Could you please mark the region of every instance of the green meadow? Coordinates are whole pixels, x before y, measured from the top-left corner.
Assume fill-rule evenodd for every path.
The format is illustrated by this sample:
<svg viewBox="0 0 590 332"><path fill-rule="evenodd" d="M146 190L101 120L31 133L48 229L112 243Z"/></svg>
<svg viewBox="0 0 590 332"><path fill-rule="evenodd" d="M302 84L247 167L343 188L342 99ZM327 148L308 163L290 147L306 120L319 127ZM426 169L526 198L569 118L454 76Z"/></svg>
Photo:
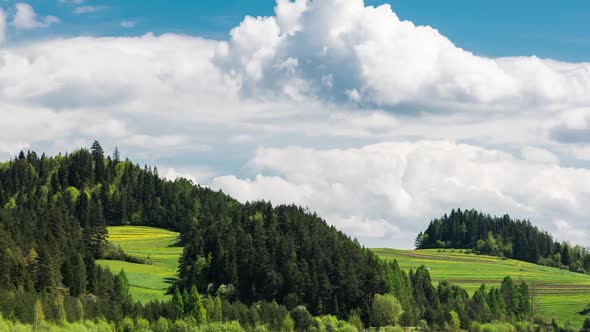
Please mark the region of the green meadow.
<svg viewBox="0 0 590 332"><path fill-rule="evenodd" d="M578 314L590 301L590 276L535 264L483 255L467 254L462 250L445 249L417 250L373 249L382 259L397 259L401 268L407 271L424 265L428 268L435 283L444 280L460 285L472 294L483 282L488 286L498 286L505 276L510 276L517 281L524 280L532 287L534 306L537 314L547 319L556 318L561 322L578 327L582 324L585 317ZM178 261L183 248L175 246L179 233L157 228L138 226L117 226L108 228L110 241L122 247L128 255L148 260L151 264L138 264L120 261L100 260L99 265L108 266L114 273L124 269L128 277L133 298L142 302L167 299L166 291L177 272Z"/></svg>
<svg viewBox="0 0 590 332"><path fill-rule="evenodd" d="M556 318L561 322L577 327L581 325L585 317L578 314L590 301L590 276L535 264L489 256L472 254L467 254L462 250L453 250L449 249L415 250L374 249L374 252L384 259L396 259L401 268L407 271L423 265L430 269L431 275L435 283L445 280L463 287L471 294L483 283L488 286L498 286L505 276L511 276L515 281L524 280L531 286L536 313L546 319Z"/></svg>
<svg viewBox="0 0 590 332"><path fill-rule="evenodd" d="M175 246L179 233L157 228L138 226L115 226L108 227L109 241L122 247L127 254L147 261L151 264L138 264L121 261L105 260L100 260L99 265L107 266L114 272L124 270L129 280L131 294L134 299L144 302L152 300L165 300L170 296L165 294L172 280L176 278L179 258L182 252L182 247Z"/></svg>

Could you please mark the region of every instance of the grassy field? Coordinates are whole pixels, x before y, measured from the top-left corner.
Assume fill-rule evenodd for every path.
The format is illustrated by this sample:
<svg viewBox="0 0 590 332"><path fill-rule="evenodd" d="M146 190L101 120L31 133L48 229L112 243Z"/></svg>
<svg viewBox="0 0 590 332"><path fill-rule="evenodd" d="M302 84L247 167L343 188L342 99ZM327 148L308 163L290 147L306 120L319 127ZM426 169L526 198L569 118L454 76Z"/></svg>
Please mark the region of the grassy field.
<svg viewBox="0 0 590 332"><path fill-rule="evenodd" d="M129 280L131 294L134 299L144 302L156 299L163 300L169 298L165 293L169 285L169 280L176 278L178 261L183 248L174 246L177 240L178 233L157 228L138 226L117 226L115 227L108 227L109 241L121 246L126 253L132 256L148 260L152 264L137 264L120 261L114 261L102 260L98 262L103 266L107 266L114 272L125 271Z"/></svg>
<svg viewBox="0 0 590 332"><path fill-rule="evenodd" d="M414 269L422 265L428 267L435 282L445 280L460 285L472 294L483 282L490 286L499 285L504 276L510 276L517 281L524 280L532 287L535 298L534 303L538 314L549 319L555 317L561 322L577 327L581 326L584 317L577 314L590 302L590 276L513 260L502 260L496 257L463 253L459 250L417 250L373 249L383 259L396 259L404 270ZM162 300L169 298L165 293L169 285L169 280L176 277L177 267L182 248L174 246L178 233L156 228L136 226L108 227L110 241L121 246L127 254L151 261L151 265L130 263L119 261L99 261L100 265L107 266L114 272L124 270L128 276L132 298L145 302L155 299Z"/></svg>
<svg viewBox="0 0 590 332"><path fill-rule="evenodd" d="M432 250L414 250L410 251L389 249L375 249L374 251L381 257L387 259L396 259L403 270L415 269L423 264L429 269L434 282L445 280L460 285L472 294L483 282L490 286L499 285L504 276L510 276L517 281L524 280L533 288L535 306L538 314L549 319L555 317L560 321L579 328L583 322L584 317L578 314L590 301L590 276L514 260L502 260L496 257L471 254L466 254L459 250L452 251L448 248L444 251Z"/></svg>

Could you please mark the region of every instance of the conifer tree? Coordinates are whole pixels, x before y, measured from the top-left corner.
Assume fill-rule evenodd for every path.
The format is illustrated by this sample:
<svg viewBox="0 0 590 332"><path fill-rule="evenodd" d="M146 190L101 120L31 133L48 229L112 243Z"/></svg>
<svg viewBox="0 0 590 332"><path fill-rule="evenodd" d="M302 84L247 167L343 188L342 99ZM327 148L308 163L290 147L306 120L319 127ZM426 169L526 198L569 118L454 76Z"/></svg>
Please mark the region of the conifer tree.
<svg viewBox="0 0 590 332"><path fill-rule="evenodd" d="M34 327L36 331L38 327L41 322L45 320L45 316L42 301L38 298L37 298L34 305Z"/></svg>
<svg viewBox="0 0 590 332"><path fill-rule="evenodd" d="M172 318L176 319L181 318L184 313L184 305L182 297L178 288L175 288L173 295L172 302L172 309L174 317Z"/></svg>
<svg viewBox="0 0 590 332"><path fill-rule="evenodd" d="M205 324L207 317L207 311L202 303L200 294L198 293L197 288L193 285L189 294L189 298L188 300L190 304L191 309L190 315L194 318L198 325Z"/></svg>

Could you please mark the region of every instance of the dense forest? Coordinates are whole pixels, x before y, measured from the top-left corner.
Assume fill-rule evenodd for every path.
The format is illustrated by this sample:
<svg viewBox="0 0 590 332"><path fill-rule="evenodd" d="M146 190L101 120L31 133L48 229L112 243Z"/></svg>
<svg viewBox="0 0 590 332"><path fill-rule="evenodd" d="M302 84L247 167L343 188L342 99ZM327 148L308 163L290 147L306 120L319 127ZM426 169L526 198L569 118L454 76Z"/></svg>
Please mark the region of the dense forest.
<svg viewBox="0 0 590 332"><path fill-rule="evenodd" d="M516 259L539 264L563 268L577 272L590 273L590 253L587 248L579 246L572 246L566 242L561 243L554 240L550 234L539 229L526 220L515 220L506 215L502 217L493 217L474 210L459 211L454 209L450 214L431 221L427 229L418 235L415 245L417 249L444 248L471 249L477 253L486 254Z"/></svg>
<svg viewBox="0 0 590 332"><path fill-rule="evenodd" d="M0 165L0 198L2 226L0 236L13 241L3 241L2 262L11 265L2 271L9 271L3 281L7 288L41 292L65 287L75 296L86 291L96 293L94 259L105 256L106 225L148 225L177 230L182 234L181 243L185 248L180 267L177 285L182 292L195 284L200 292L215 293L220 286L234 299L249 304L261 300L274 300L294 306L304 303L313 314L349 314L352 309L360 308L366 313L374 294L385 292L377 257L309 211L293 206L281 206L274 208L268 203L241 204L224 194L194 185L186 180L168 181L159 177L156 169L142 168L127 161L121 161L116 150L113 157L106 157L99 143L95 142L90 151L82 149L67 155L54 157L40 156L33 152L21 153L17 159ZM87 284L69 276L79 276L82 268L90 272ZM33 267L31 261L39 261Z"/></svg>
<svg viewBox="0 0 590 332"><path fill-rule="evenodd" d="M360 331L369 326L390 330L400 326L418 326L422 329L455 331L461 329L482 330L484 325L504 320L525 331L532 329L533 308L528 285L506 278L500 287L487 289L484 285L472 296L457 286L442 281L435 287L425 266L406 273L393 261L384 261L307 209L291 205L273 206L267 202L241 203L224 194L182 179L171 181L161 178L156 168L142 167L120 157L118 150L108 157L97 141L90 148L52 157L23 151L14 159L0 164L0 330L4 324L27 324L35 329L41 324L55 324L75 330L82 329L81 321L89 330L226 331L243 330L272 331ZM114 254L107 241L107 225L147 225L180 231L179 246L185 247L179 263L178 278L170 287L171 300L163 302L137 303L129 295L129 285L124 271L111 272L98 266L94 261ZM491 231L494 237L514 241L491 222L477 222L480 228L467 230L456 240L445 219L434 223L420 240L420 247L429 247L434 240L469 247ZM556 252L555 245L545 233L538 232L529 236L536 241L548 238L552 246L549 250L538 243L539 257ZM458 223L467 229L471 222ZM520 254L519 247L513 246L514 253ZM450 221L460 217L454 212Z"/></svg>

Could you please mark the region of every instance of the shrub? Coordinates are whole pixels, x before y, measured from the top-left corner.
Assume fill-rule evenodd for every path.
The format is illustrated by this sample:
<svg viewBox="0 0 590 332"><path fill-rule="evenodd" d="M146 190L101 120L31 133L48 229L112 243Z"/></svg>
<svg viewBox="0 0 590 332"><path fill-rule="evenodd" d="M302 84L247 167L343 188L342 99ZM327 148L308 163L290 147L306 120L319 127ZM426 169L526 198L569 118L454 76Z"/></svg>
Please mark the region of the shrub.
<svg viewBox="0 0 590 332"><path fill-rule="evenodd" d="M378 327L382 327L396 324L399 318L403 311L400 303L392 294L388 294L382 295L377 293L374 297L371 313L371 319L374 326Z"/></svg>
<svg viewBox="0 0 590 332"><path fill-rule="evenodd" d="M313 322L313 317L304 306L298 306L292 310L291 315L293 319L296 331L306 331L312 326Z"/></svg>

